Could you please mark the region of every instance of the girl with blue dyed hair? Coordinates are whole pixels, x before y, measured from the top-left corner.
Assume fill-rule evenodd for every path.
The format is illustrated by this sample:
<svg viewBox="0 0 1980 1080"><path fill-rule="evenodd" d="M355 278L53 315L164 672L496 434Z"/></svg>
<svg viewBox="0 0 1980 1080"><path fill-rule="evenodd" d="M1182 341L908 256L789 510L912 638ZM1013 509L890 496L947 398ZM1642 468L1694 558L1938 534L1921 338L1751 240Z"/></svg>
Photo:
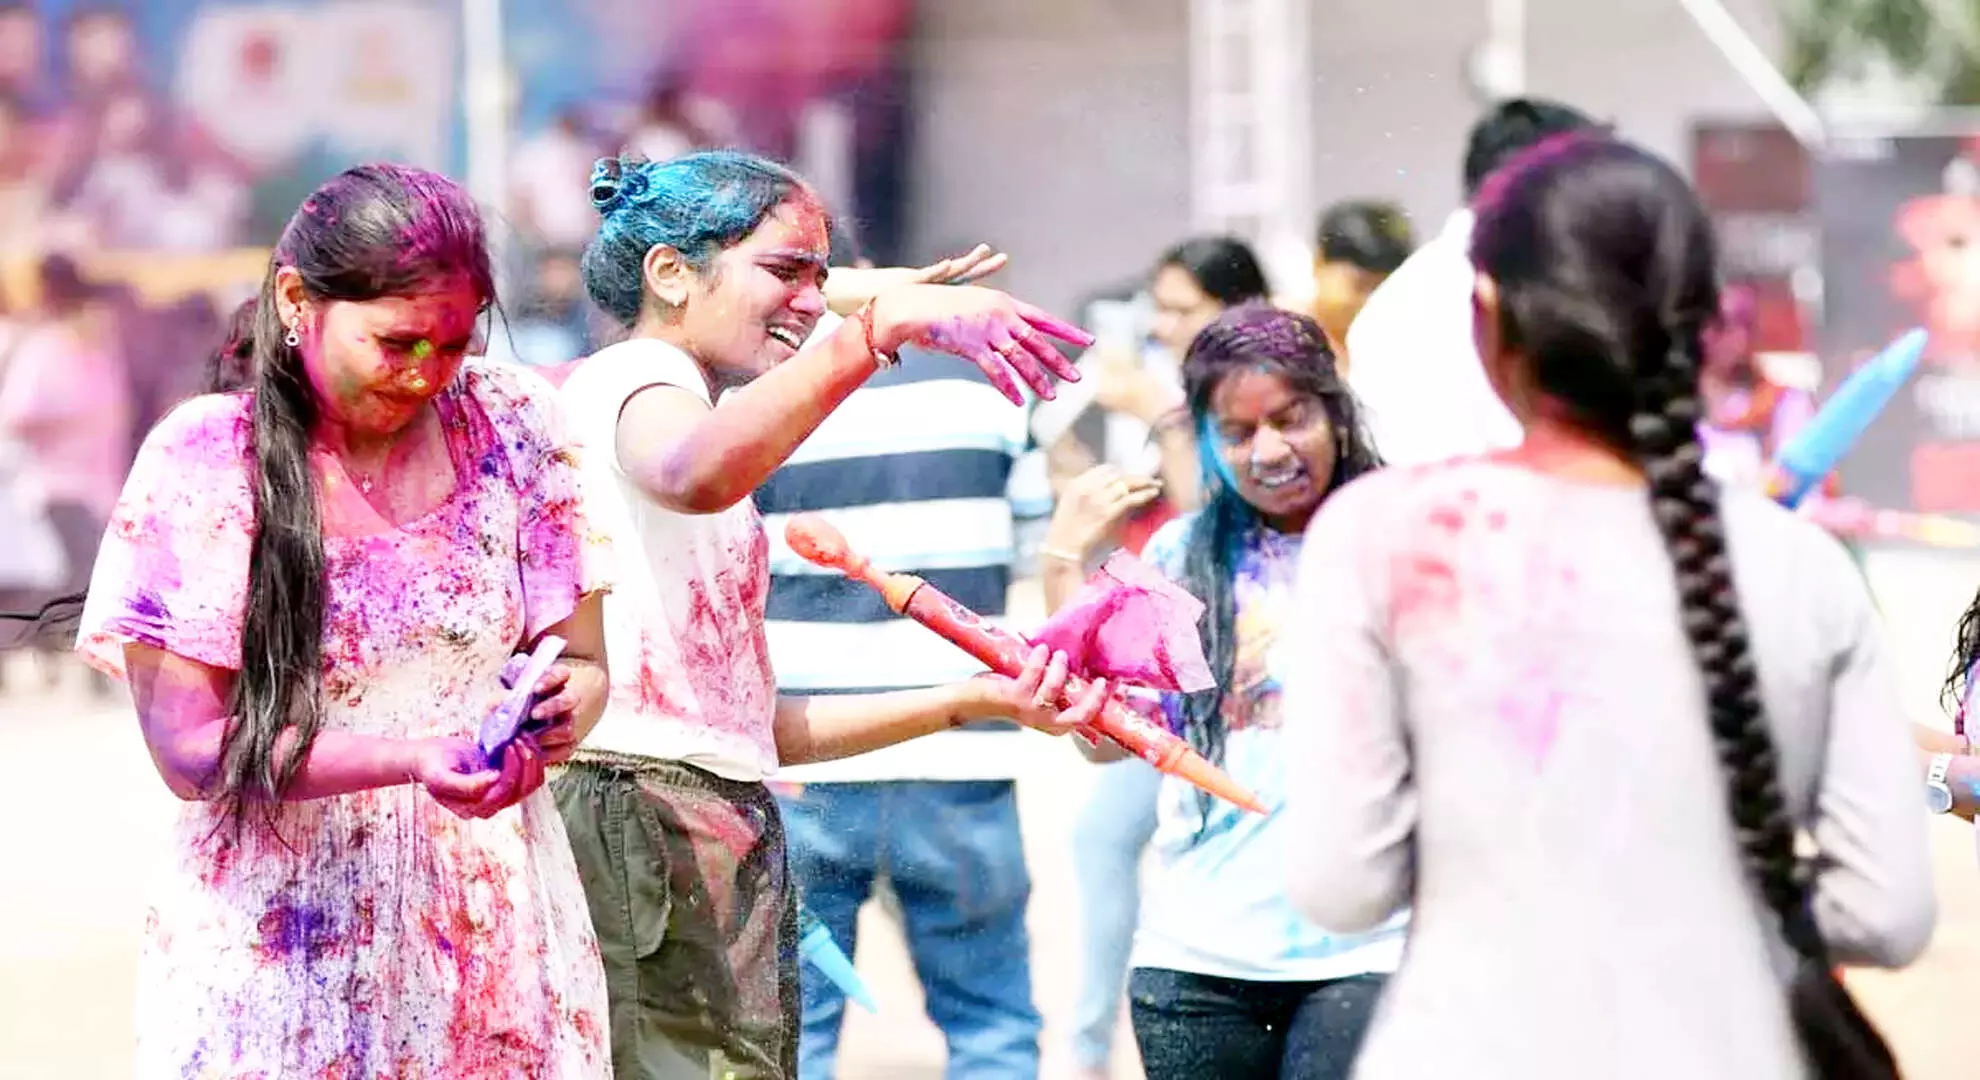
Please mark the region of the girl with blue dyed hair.
<svg viewBox="0 0 1980 1080"><path fill-rule="evenodd" d="M611 700L555 789L584 881L607 972L614 1065L619 1078L794 1077L799 1016L795 914L777 805L763 781L777 766L849 756L981 718L1006 717L1057 734L1088 721L1103 701L1104 686L1062 713L1054 706L1066 677L1066 658L1038 653L1019 679L985 676L953 687L827 698L778 697L765 636L770 541L749 497L840 402L910 345L973 361L1017 404L1019 380L1049 399L1054 381L1078 376L1049 338L1090 344L1083 332L998 291L972 286L894 283L914 273L869 277L886 286L835 327L824 331L829 221L816 193L782 165L736 152L709 152L657 163L604 160L594 171L591 195L604 220L581 265L590 296L630 331L627 339L579 362L562 387L569 415L590 446L582 468L587 502L621 555L621 578L605 605ZM878 599L847 585L847 618L873 617Z"/></svg>
<svg viewBox="0 0 1980 1080"><path fill-rule="evenodd" d="M1202 796L1191 785L1164 776L1155 802L1154 874L1145 893L1132 952L1129 994L1134 1030L1148 1080L1208 1077L1298 1077L1304 1080L1345 1080L1385 978L1401 958L1402 920L1367 934L1334 935L1302 917L1291 903L1282 866L1297 844L1278 808L1290 786L1280 728L1282 684L1294 659L1276 645L1292 612L1294 574L1305 526L1321 505L1344 484L1380 465L1321 326L1309 317L1251 301L1219 314L1191 338L1182 365L1185 397L1200 451L1205 506L1164 525L1146 544L1141 557L1205 602L1199 627L1216 688L1166 700L1169 719L1197 749L1262 796L1274 812L1260 817Z"/></svg>

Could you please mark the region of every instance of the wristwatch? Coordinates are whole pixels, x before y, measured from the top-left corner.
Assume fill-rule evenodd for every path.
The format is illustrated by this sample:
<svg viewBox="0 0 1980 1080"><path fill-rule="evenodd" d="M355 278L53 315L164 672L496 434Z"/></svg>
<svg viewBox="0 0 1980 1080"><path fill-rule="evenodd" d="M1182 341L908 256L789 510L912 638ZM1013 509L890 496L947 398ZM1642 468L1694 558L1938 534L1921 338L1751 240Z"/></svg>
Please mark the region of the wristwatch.
<svg viewBox="0 0 1980 1080"><path fill-rule="evenodd" d="M1954 755L1940 752L1931 758L1926 779L1927 805L1933 814L1944 814L1950 812L1954 803L1953 794L1946 781Z"/></svg>

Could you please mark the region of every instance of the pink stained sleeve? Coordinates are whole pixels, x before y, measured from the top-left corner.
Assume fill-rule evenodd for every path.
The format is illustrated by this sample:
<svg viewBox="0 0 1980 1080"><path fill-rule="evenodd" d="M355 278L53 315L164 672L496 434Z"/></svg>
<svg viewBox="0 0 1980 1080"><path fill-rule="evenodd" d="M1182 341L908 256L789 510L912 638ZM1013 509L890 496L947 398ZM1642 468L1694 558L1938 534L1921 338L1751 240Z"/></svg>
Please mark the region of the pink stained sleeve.
<svg viewBox="0 0 1980 1080"><path fill-rule="evenodd" d="M572 614L582 596L609 590L612 584L610 544L593 526L583 504L579 468L586 449L571 435L553 389L541 377L526 371L489 365L470 374L475 395L508 454L518 503L518 558L524 598L525 641L531 641Z"/></svg>
<svg viewBox="0 0 1980 1080"><path fill-rule="evenodd" d="M158 423L139 451L98 551L76 645L84 661L113 676L124 678L124 645L145 644L218 669L239 670L255 521L248 463L248 399L243 395L209 395L186 402Z"/></svg>

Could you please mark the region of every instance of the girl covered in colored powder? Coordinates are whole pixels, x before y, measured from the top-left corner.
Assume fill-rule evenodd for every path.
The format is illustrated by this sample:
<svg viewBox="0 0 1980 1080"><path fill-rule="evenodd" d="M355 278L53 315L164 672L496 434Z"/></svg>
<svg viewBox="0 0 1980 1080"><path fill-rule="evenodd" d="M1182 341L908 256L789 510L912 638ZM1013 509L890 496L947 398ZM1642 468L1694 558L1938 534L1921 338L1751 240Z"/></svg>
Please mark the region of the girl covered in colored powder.
<svg viewBox="0 0 1980 1080"><path fill-rule="evenodd" d="M192 399L166 416L145 441L103 541L82 615L79 648L89 662L130 682L142 731L161 776L184 803L173 837L179 853L153 897L139 982L138 1076L607 1077L605 985L575 863L542 776L606 699L600 578L578 503L579 473L549 390L526 375L465 359L494 291L482 226L469 195L442 176L399 166L361 166L332 179L308 198L281 233L254 312L250 387ZM510 658L548 633L567 639L566 659L539 684L541 734L523 737L491 768L474 741Z"/></svg>
<svg viewBox="0 0 1980 1080"><path fill-rule="evenodd" d="M1149 1080L1213 1077L1345 1078L1387 973L1400 961L1404 919L1362 934L1335 935L1301 917L1288 899L1281 867L1301 843L1277 805L1300 778L1285 768L1280 726L1282 680L1290 673L1281 633L1292 612L1293 572L1306 522L1335 489L1378 465L1319 324L1306 316L1252 302L1222 313L1192 338L1182 366L1186 401L1201 450L1205 507L1165 525L1141 552L1144 559L1205 602L1201 633L1217 688L1164 701L1170 720L1194 746L1275 808L1263 817L1211 799L1181 780L1162 776L1151 813L1156 865L1139 913L1128 992L1135 1034Z"/></svg>
<svg viewBox="0 0 1980 1080"><path fill-rule="evenodd" d="M827 217L814 191L782 166L747 154L712 151L658 163L606 160L594 172L592 197L605 220L582 262L589 295L631 335L577 364L560 391L593 450L584 467L586 501L619 551L621 579L605 610L613 677L610 706L554 788L583 874L611 991L613 1059L619 1078L795 1077L799 1006L795 917L778 808L763 779L778 766L851 755L980 718L1007 717L1056 733L1086 721L1104 701L1104 686L1062 714L1052 706L1066 678L1065 657L1036 654L1021 678L983 677L958 686L838 698L778 698L765 638L770 540L749 497L838 404L909 344L975 361L1015 402L1020 396L1010 371L1050 397L1048 372L1077 377L1046 335L1088 343L1079 331L991 289L925 284L888 288L806 349L827 303L821 289L829 247Z"/></svg>
<svg viewBox="0 0 1980 1080"><path fill-rule="evenodd" d="M1289 867L1296 898L1315 920L1346 931L1380 925L1407 904L1414 920L1408 958L1389 986L1355 1074L1364 1080L1443 1075L1543 1078L1894 1077L1887 1051L1833 974L1833 964L1903 965L1925 948L1933 922L1932 878L1917 781L1874 610L1862 580L1833 538L1763 496L1707 478L1699 439L1701 334L1720 310L1710 223L1680 175L1650 154L1604 137L1566 136L1528 152L1480 192L1473 242L1477 346L1494 389L1525 428L1521 446L1498 454L1375 475L1340 492L1307 531L1288 690L1289 767L1305 777L1288 810L1303 841ZM1821 850L1807 865L1796 854L1802 829Z"/></svg>
<svg viewBox="0 0 1980 1080"><path fill-rule="evenodd" d="M1191 237L1167 249L1157 260L1149 288L1155 310L1146 350L1139 356L1101 356L1094 400L1107 411L1110 449L1139 448L1143 468L1124 458L1095 464L1070 433L1047 448L1056 471L1078 470L1064 485L1039 554L1047 610L1056 611L1078 592L1088 572L1117 545L1138 554L1164 525L1199 505L1201 461L1181 377L1181 363L1196 335L1217 316L1239 304L1266 301L1270 288L1251 247L1230 236ZM1159 772L1136 758L1115 763L1099 774L1074 827L1085 957L1071 1040L1074 1058L1084 1077L1100 1077L1108 1071L1140 901L1139 880L1142 855L1154 831ZM1157 474L1146 474L1151 458Z"/></svg>

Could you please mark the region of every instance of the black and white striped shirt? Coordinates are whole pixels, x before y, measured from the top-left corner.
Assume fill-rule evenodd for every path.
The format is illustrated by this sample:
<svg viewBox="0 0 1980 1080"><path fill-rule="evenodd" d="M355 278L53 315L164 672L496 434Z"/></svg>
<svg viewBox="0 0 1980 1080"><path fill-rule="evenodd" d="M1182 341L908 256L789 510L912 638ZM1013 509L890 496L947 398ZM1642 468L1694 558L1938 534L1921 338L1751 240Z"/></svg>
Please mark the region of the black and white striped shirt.
<svg viewBox="0 0 1980 1080"><path fill-rule="evenodd" d="M793 513L820 511L881 570L915 574L994 622L1004 617L1015 557L1014 508L1008 489L1014 464L1027 446L1027 410L1015 407L966 360L908 349L898 366L880 371L830 415L755 495L772 543L767 632L780 694L848 694L930 686L965 679L983 670L981 664L933 632L891 613L877 592L797 558L783 539L784 524ZM1009 778L1028 735L1006 724L986 724L926 737L852 759L780 770L778 778L797 782Z"/></svg>

